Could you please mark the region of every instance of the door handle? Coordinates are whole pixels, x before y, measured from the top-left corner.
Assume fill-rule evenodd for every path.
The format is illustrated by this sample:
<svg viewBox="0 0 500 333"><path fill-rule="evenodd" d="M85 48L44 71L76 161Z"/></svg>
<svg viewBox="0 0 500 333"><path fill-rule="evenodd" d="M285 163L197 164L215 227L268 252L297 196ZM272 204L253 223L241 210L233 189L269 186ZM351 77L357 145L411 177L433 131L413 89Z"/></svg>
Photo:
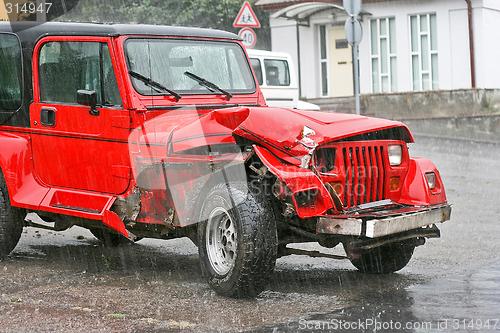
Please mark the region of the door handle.
<svg viewBox="0 0 500 333"><path fill-rule="evenodd" d="M56 110L54 109L41 109L40 121L42 125L47 126L55 126L56 122Z"/></svg>

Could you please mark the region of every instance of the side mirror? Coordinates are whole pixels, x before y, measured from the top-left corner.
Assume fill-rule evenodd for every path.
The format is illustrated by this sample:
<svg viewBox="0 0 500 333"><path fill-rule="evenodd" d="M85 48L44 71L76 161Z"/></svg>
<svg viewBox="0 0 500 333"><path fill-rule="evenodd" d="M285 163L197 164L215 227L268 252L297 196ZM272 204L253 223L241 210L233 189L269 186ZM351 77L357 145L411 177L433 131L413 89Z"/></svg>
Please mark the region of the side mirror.
<svg viewBox="0 0 500 333"><path fill-rule="evenodd" d="M89 112L91 115L98 116L100 111L96 109L97 103L97 95L96 91L90 90L78 90L77 93L77 103L83 105L90 106L90 108Z"/></svg>

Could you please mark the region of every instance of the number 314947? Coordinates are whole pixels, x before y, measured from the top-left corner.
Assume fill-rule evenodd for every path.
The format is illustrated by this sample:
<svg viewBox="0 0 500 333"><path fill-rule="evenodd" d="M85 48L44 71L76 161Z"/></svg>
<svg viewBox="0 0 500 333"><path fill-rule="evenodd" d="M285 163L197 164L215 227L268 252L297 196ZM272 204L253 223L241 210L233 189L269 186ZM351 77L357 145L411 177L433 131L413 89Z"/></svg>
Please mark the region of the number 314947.
<svg viewBox="0 0 500 333"><path fill-rule="evenodd" d="M16 13L16 14L23 13L28 13L32 14L37 12L42 13L48 13L52 4L47 2L39 4L38 7L36 3L14 3L16 4L6 2L5 5L5 9L6 7L7 14Z"/></svg>

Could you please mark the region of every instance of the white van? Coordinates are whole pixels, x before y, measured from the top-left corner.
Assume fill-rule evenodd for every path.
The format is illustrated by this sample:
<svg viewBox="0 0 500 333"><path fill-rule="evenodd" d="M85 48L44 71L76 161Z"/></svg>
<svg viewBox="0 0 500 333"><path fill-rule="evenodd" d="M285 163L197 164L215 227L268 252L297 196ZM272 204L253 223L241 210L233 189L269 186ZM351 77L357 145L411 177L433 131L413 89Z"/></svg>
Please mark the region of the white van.
<svg viewBox="0 0 500 333"><path fill-rule="evenodd" d="M319 106L299 100L298 82L292 60L290 55L286 53L247 49L248 54L262 92L269 106L307 110L320 110Z"/></svg>

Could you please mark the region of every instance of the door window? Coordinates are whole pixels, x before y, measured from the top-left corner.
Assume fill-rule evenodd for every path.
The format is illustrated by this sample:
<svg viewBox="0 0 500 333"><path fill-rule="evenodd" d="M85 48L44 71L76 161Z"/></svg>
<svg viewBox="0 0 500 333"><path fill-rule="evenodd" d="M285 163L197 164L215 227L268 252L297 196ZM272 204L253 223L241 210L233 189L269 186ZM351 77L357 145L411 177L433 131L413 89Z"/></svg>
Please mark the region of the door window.
<svg viewBox="0 0 500 333"><path fill-rule="evenodd" d="M263 84L263 76L261 64L260 60L256 58L250 58L250 61L257 78L258 84L261 85Z"/></svg>
<svg viewBox="0 0 500 333"><path fill-rule="evenodd" d="M96 91L99 106L122 106L121 100L117 83L111 60L109 49L106 43L92 42L54 41L45 43L42 47L40 53L39 69L41 97L41 101L45 102L66 103L77 103L77 90L83 89Z"/></svg>
<svg viewBox="0 0 500 333"><path fill-rule="evenodd" d="M18 39L15 35L7 34L0 34L0 110L7 111L15 111L21 106L22 100L22 61L20 43Z"/></svg>
<svg viewBox="0 0 500 333"><path fill-rule="evenodd" d="M290 74L287 60L278 60L264 59L264 64L266 75L266 82L268 86L290 86Z"/></svg>

